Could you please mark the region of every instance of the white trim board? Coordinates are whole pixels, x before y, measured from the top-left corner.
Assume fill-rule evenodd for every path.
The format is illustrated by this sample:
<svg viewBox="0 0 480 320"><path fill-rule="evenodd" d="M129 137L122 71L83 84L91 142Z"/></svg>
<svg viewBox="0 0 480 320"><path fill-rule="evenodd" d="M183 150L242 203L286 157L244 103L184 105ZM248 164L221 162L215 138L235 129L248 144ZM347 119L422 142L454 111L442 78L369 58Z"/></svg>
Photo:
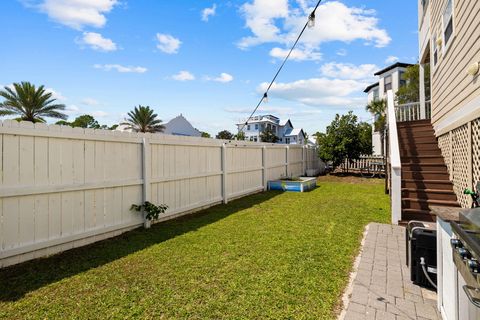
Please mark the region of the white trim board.
<svg viewBox="0 0 480 320"><path fill-rule="evenodd" d="M479 117L480 117L480 95L473 99L451 115L447 116L447 118L434 125L435 134L437 137L442 135Z"/></svg>

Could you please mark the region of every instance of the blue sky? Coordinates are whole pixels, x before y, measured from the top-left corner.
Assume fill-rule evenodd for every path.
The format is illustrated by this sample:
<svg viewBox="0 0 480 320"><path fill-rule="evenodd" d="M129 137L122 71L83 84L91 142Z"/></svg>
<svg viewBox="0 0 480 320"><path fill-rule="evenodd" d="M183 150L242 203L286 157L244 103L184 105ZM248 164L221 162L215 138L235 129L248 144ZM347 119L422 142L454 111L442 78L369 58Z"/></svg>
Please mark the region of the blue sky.
<svg viewBox="0 0 480 320"><path fill-rule="evenodd" d="M214 134L223 129L234 130L239 119L247 117L262 95L265 82L269 82L316 1L304 0L183 1L145 0L2 0L0 6L4 44L0 53L0 85L8 85L14 82L27 81L45 85L66 105L71 118L81 114L93 114L101 123L114 124L122 120L127 112L139 104L152 106L163 120L167 121L181 113L199 129ZM417 1L348 0L342 1L323 1L318 11L315 28L307 30L301 43L279 77L260 113L272 113L284 118L291 118L295 127L302 127L309 133L324 131L335 115L352 110L363 120L369 119L364 110L366 99L363 88L374 80L372 73L396 60L412 63L417 61Z"/></svg>

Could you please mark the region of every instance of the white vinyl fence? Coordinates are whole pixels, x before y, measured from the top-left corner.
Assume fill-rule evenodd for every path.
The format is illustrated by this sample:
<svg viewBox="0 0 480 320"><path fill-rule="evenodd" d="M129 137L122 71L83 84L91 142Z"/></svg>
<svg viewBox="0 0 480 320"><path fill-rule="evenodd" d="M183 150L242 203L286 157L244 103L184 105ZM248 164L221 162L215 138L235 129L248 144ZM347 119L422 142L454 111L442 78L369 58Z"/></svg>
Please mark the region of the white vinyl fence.
<svg viewBox="0 0 480 320"><path fill-rule="evenodd" d="M249 194L265 190L267 181L287 175L298 176L318 165L316 150L302 146L265 144L240 141L229 141L189 137L143 134L74 128L25 122L5 121L0 123L0 183L0 267L52 254L108 238L140 226L145 222L141 214L130 211L131 205L147 200L157 204L163 203L170 206L163 220L201 209Z"/></svg>

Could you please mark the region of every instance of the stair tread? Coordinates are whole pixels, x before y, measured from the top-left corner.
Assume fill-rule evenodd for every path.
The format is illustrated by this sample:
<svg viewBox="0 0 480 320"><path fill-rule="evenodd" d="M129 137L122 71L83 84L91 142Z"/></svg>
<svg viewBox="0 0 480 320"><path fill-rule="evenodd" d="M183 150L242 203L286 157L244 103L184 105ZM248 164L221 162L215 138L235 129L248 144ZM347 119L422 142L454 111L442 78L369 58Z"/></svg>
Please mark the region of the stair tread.
<svg viewBox="0 0 480 320"><path fill-rule="evenodd" d="M417 192L429 192L434 193L451 194L455 194L454 191L439 189L428 189L408 188L401 188L402 191Z"/></svg>
<svg viewBox="0 0 480 320"><path fill-rule="evenodd" d="M457 201L443 200L426 199L418 198L402 198L402 201L421 202L434 204L438 205L442 205L449 206L458 207L459 205Z"/></svg>
<svg viewBox="0 0 480 320"><path fill-rule="evenodd" d="M424 180L426 179L402 179L402 181L410 182L414 182L437 183L451 183L451 181L449 180L444 180L430 179Z"/></svg>
<svg viewBox="0 0 480 320"><path fill-rule="evenodd" d="M425 155L421 154L423 155L417 155L405 156L401 156L401 158L438 158L442 157L442 159L444 158L440 155Z"/></svg>
<svg viewBox="0 0 480 320"><path fill-rule="evenodd" d="M445 164L437 163L431 163L427 162L423 163L413 162L403 162L400 164L405 165L413 165L430 166L446 166Z"/></svg>

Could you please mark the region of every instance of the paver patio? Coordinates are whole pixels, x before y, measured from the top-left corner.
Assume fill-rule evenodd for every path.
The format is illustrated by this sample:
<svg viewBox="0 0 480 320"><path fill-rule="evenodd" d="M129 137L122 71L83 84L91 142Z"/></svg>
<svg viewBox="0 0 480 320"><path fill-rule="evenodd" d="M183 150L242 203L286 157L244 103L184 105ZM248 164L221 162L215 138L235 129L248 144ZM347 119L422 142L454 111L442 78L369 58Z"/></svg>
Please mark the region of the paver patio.
<svg viewBox="0 0 480 320"><path fill-rule="evenodd" d="M412 319L442 319L436 309L436 293L413 284L410 280L409 269L406 265L405 228L386 224L372 223L368 225L361 252L358 259L359 263L350 286L345 310L340 314L340 319L350 320L375 319L389 320Z"/></svg>

